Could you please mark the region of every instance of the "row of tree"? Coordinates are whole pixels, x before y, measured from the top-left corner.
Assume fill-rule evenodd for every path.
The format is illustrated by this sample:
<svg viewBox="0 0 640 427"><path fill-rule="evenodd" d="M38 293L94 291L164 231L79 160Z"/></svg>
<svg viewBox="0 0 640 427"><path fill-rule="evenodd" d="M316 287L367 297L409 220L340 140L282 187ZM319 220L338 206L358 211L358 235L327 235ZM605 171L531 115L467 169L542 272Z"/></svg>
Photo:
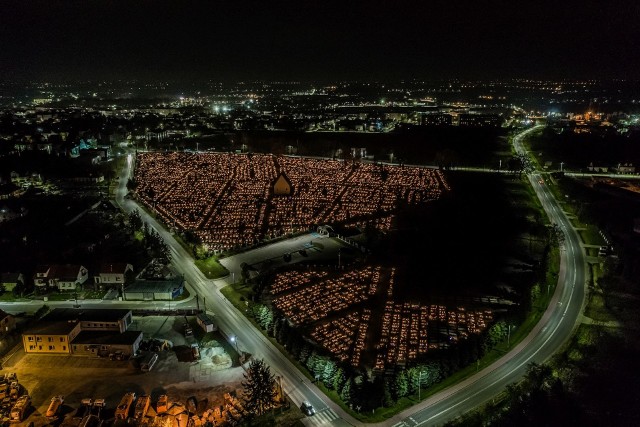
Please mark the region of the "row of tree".
<svg viewBox="0 0 640 427"><path fill-rule="evenodd" d="M154 228L149 226L146 222L143 221L137 209L135 209L128 214L128 230L130 234L134 235L138 232L142 231L142 241L144 246L152 257L161 257L168 258L170 253L169 247L162 237Z"/></svg>

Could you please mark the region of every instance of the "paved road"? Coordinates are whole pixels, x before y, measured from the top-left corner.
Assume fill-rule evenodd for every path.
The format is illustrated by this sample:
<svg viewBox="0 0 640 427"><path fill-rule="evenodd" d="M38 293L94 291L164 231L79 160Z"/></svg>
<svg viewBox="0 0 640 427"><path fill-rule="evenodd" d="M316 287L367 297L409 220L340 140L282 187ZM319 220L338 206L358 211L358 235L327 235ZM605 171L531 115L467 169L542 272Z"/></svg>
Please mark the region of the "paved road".
<svg viewBox="0 0 640 427"><path fill-rule="evenodd" d="M355 420L343 411L298 371L288 359L270 342L220 293L220 289L233 280L233 274L221 280L208 280L195 266L192 258L165 228L143 210L139 210L142 220L157 230L170 247L173 263L176 269L183 274L190 287L201 297L205 297L207 309L215 313L217 323L224 334L236 336L239 351L246 351L258 358L263 358L275 374L282 377L283 389L298 406L305 400L309 401L317 411L317 415L310 419L312 425L321 425L327 423L338 426L349 425L345 420L350 420L355 425ZM271 258L280 257L283 253L302 247L308 242L321 240L324 246L337 244L330 239L322 238L313 232L295 239L278 242L238 256L226 258L223 262L237 278L240 273L240 263L245 262L252 264ZM131 173L134 159L131 159L121 173L116 191L116 201L127 213L139 207L135 202L124 197L127 193L126 182Z"/></svg>
<svg viewBox="0 0 640 427"><path fill-rule="evenodd" d="M525 372L528 363L545 361L570 337L583 306L585 293L585 257L578 235L545 185L540 183L539 175L533 173L529 179L550 219L562 227L566 235L558 284L548 309L539 323L519 345L498 361L472 377L435 395L390 419L377 425L382 426L398 426L437 425L442 424L482 404L502 391L507 384L519 380ZM312 384L240 313L218 292L231 278L215 281L207 280L194 265L191 257L156 220L141 211L142 218L159 232L170 246L174 263L177 269L182 272L192 288L207 299L207 307L213 311L222 330L237 337L240 350L245 350L266 361L277 374L282 376L284 389L298 405L303 400L309 400L319 413L304 420L307 425L362 425L326 397ZM127 167L121 176L116 198L119 205L128 212L137 206L133 201L124 199L126 179L130 172ZM524 152L521 143L522 137L534 129L530 129L516 136L514 144L517 152ZM266 253L276 256L283 250L275 244L261 249ZM239 263L227 260L225 264L236 274ZM318 236L309 235L301 238L301 242Z"/></svg>

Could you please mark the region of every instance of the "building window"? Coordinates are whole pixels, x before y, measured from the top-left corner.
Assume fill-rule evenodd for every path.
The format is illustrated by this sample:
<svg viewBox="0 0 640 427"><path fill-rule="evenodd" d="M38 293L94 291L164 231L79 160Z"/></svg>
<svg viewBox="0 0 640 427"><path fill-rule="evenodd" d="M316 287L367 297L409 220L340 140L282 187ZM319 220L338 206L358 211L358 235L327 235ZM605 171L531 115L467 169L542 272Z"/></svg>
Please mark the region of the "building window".
<svg viewBox="0 0 640 427"><path fill-rule="evenodd" d="M52 337L48 337L48 342L53 342L54 340L54 338Z"/></svg>
<svg viewBox="0 0 640 427"><path fill-rule="evenodd" d="M55 346L50 345L48 346L50 351L55 350Z"/></svg>
<svg viewBox="0 0 640 427"><path fill-rule="evenodd" d="M36 337L36 341L38 342L41 342L42 341L42 337L38 337L40 336Z"/></svg>
<svg viewBox="0 0 640 427"><path fill-rule="evenodd" d="M62 347L63 351L66 351L68 349L66 348L68 347L64 346Z"/></svg>
<svg viewBox="0 0 640 427"><path fill-rule="evenodd" d="M60 337L60 342L64 342L65 340L65 338L64 337Z"/></svg>
<svg viewBox="0 0 640 427"><path fill-rule="evenodd" d="M40 346L42 345L38 346L38 350L41 351L42 350L42 346Z"/></svg>
<svg viewBox="0 0 640 427"><path fill-rule="evenodd" d="M29 336L28 339L28 341L32 342L34 341L34 337L33 336Z"/></svg>
<svg viewBox="0 0 640 427"><path fill-rule="evenodd" d="M30 345L29 348L30 352L31 351L35 349L35 346L34 345Z"/></svg>

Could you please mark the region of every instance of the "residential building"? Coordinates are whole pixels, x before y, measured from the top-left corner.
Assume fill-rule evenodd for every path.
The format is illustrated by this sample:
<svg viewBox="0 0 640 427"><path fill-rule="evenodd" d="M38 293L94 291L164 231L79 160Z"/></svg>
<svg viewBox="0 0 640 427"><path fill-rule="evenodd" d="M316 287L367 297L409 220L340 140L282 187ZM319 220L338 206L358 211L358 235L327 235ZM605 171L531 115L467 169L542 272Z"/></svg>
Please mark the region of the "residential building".
<svg viewBox="0 0 640 427"><path fill-rule="evenodd" d="M14 316L5 312L2 310L0 310L0 336L8 334L15 330L16 324Z"/></svg>
<svg viewBox="0 0 640 427"><path fill-rule="evenodd" d="M61 291L71 291L81 289L82 285L88 280L88 272L86 268L80 265L66 264L68 265L43 265L37 267L34 277L34 282L36 289L47 290L51 288L55 288Z"/></svg>
<svg viewBox="0 0 640 427"><path fill-rule="evenodd" d="M94 282L102 287L112 287L121 286L125 283L127 272L133 272L133 267L131 264L123 263L108 263L102 265L97 273L94 277Z"/></svg>
<svg viewBox="0 0 640 427"><path fill-rule="evenodd" d="M136 353L142 340L142 332L127 330L132 321L132 311L127 309L70 309L55 309L22 334L23 346L26 353L91 355L103 356L118 352L130 357Z"/></svg>
<svg viewBox="0 0 640 427"><path fill-rule="evenodd" d="M452 125L452 117L450 114L442 113L433 113L427 114L422 115L422 124L425 126L448 126Z"/></svg>
<svg viewBox="0 0 640 427"><path fill-rule="evenodd" d="M620 174L635 174L636 170L635 165L634 167L632 163L626 163L622 164L619 164L617 168L617 173Z"/></svg>
<svg viewBox="0 0 640 427"><path fill-rule="evenodd" d="M25 353L38 353L71 354L70 342L81 332L80 324L76 322L58 321L47 321L43 319L22 334L23 345Z"/></svg>
<svg viewBox="0 0 640 427"><path fill-rule="evenodd" d="M587 170L590 172L595 173L608 173L608 169L610 169L606 166L598 165L593 165L595 164L591 163L587 166Z"/></svg>
<svg viewBox="0 0 640 427"><path fill-rule="evenodd" d="M0 273L0 286L2 286L6 292L12 292L16 286L20 286L24 285L24 275L21 273L12 273L9 272L5 273Z"/></svg>
<svg viewBox="0 0 640 427"><path fill-rule="evenodd" d="M459 115L459 126L464 127L498 127L501 125L502 121L501 117L496 114L478 114L464 113Z"/></svg>

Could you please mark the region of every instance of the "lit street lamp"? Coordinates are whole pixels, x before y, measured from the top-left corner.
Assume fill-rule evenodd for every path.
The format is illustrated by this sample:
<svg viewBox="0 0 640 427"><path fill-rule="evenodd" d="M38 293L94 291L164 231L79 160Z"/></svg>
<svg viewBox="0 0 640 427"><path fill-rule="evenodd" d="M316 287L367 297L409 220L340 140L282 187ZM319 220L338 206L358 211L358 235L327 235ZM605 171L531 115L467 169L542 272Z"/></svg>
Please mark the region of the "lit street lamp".
<svg viewBox="0 0 640 427"><path fill-rule="evenodd" d="M235 347L238 354L240 354L239 350L238 349L238 344L237 339L235 335L233 335L230 337L230 341L233 343L235 343Z"/></svg>

